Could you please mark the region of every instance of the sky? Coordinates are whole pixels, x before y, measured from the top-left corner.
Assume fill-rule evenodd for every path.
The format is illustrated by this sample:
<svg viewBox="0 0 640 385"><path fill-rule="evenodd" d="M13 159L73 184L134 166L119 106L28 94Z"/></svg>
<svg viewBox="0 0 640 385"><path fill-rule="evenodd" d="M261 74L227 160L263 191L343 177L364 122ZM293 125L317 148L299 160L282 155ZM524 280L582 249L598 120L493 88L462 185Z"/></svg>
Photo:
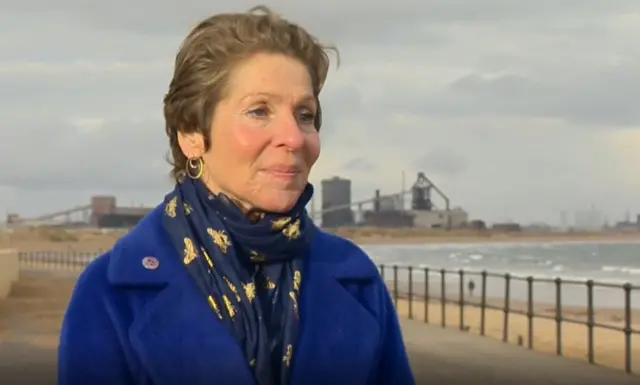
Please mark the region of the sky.
<svg viewBox="0 0 640 385"><path fill-rule="evenodd" d="M463 207L471 216L492 222L505 221L559 223L561 211L587 210L593 205L613 221L640 212L640 107L640 3L636 0L479 0L312 1L274 0L263 3L304 27L323 42L336 45L340 52L340 67L333 65L320 99L323 104L322 154L312 173L312 183L336 175L352 179L354 200L370 198L377 187L385 194L400 191L403 170L409 186L421 170L449 196L453 205ZM0 211L32 216L88 203L92 194L117 195L120 205L157 205L171 187L165 158L168 147L162 117L162 99L170 80L173 60L182 39L198 21L218 12L244 11L259 3L242 0L138 0L134 1L28 0L0 0Z"/></svg>

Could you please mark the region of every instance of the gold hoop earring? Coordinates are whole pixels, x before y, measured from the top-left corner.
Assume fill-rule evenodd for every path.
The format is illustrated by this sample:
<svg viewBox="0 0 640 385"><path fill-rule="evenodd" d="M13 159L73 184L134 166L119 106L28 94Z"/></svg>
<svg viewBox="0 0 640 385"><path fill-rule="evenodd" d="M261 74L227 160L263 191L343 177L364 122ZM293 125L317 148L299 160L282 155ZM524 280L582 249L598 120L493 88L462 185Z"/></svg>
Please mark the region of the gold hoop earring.
<svg viewBox="0 0 640 385"><path fill-rule="evenodd" d="M192 179L198 179L202 176L204 167L204 163L201 157L194 157L188 159L185 169L187 175ZM193 170L195 170L195 175L193 171Z"/></svg>

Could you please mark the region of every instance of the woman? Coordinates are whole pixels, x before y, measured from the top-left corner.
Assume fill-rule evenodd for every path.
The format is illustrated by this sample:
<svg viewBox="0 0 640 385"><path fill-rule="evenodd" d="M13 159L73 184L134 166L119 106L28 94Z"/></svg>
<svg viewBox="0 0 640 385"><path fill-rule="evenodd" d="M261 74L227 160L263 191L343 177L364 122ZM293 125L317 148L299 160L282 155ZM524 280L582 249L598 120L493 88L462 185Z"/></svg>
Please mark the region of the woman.
<svg viewBox="0 0 640 385"><path fill-rule="evenodd" d="M328 51L303 29L280 18L261 6L246 14L220 14L202 21L185 39L176 58L173 79L163 102L176 187L155 210L108 252L89 265L79 278L63 322L59 352L59 385L103 384L136 385L220 384L241 385L413 384L396 313L376 268L363 251L349 241L317 229L304 210L314 191L307 178L320 152L319 133L321 114L318 96L328 73Z"/></svg>

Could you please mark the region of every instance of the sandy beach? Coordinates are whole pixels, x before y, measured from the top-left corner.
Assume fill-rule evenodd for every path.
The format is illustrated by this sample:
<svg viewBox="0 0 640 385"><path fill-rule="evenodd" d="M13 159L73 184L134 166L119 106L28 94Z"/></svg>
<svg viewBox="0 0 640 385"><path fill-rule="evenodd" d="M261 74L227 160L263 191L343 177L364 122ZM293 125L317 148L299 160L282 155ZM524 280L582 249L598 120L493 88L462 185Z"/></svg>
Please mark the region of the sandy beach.
<svg viewBox="0 0 640 385"><path fill-rule="evenodd" d="M598 328L594 328L594 357L597 364L624 370L624 336L622 332ZM564 356L584 360L588 360L588 339L586 326L565 322L562 325L562 352ZM533 346L534 350L556 355L556 320L535 318L533 322ZM524 315L510 313L508 323L508 343L528 345L528 318ZM485 336L503 340L504 312L500 310L487 309L485 317ZM466 305L463 312L465 329L471 333L480 334L481 308ZM624 327L622 310L602 309L595 311L596 322L617 327ZM460 328L460 306L454 303L446 303L445 308L445 319L448 328ZM431 298L427 308L430 325L440 325L442 321L442 303ZM631 341L632 351L632 367L636 371L640 370L640 334L634 334ZM425 301L414 298L412 306L413 320L425 320ZM586 321L586 311L582 308L567 308L562 309L566 317L578 321ZM409 318L409 300L400 298L397 303L398 315ZM555 316L555 308L545 305L536 305L533 310L537 315ZM640 330L640 310L634 310L632 317L634 329ZM526 303L511 303L512 310L526 311ZM501 307L504 303L499 299L491 299L488 304Z"/></svg>

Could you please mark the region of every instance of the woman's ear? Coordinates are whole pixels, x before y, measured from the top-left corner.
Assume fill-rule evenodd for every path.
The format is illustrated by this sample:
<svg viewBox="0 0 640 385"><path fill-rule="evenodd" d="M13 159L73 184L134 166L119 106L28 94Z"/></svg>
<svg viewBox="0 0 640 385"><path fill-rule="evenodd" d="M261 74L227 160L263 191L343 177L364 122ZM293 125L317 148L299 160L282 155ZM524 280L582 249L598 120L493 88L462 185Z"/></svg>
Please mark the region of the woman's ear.
<svg viewBox="0 0 640 385"><path fill-rule="evenodd" d="M205 143L203 135L197 132L186 133L182 131L179 131L177 136L178 138L178 143L184 155L189 159L197 158L202 157L205 152Z"/></svg>

